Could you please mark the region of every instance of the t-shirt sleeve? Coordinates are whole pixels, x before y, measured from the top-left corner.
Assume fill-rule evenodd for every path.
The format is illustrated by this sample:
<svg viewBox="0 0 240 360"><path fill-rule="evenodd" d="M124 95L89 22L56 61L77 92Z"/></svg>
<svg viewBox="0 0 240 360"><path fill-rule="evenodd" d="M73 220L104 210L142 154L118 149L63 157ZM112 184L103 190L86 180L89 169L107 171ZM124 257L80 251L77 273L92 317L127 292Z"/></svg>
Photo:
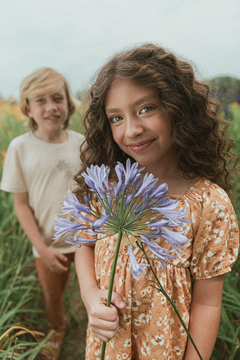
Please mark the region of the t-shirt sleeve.
<svg viewBox="0 0 240 360"><path fill-rule="evenodd" d="M11 143L10 143L9 147L7 151L6 158L4 164L2 177L1 182L1 189L8 192L27 192L27 189L26 184L24 179L24 175L22 170L20 158L18 148Z"/></svg>
<svg viewBox="0 0 240 360"><path fill-rule="evenodd" d="M230 200L225 192L216 185L212 184L203 194L203 204L200 222L196 235L193 241L192 256L190 268L193 279L202 279L209 278L221 275L231 271L231 268L237 259L239 246L239 236L237 218Z"/></svg>

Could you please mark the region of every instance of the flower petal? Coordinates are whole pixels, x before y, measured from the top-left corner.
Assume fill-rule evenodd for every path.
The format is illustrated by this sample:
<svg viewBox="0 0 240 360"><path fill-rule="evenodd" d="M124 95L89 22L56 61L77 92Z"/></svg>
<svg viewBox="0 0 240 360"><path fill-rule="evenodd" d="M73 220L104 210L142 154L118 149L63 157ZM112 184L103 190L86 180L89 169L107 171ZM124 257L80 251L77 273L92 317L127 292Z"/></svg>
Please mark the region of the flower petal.
<svg viewBox="0 0 240 360"><path fill-rule="evenodd" d="M152 241L148 240L144 235L140 235L140 237L146 244L151 251L159 260L162 266L163 270L165 270L165 266L164 262L168 262L167 263L172 259L174 259L177 258L173 255L169 254L169 250L161 247L157 244Z"/></svg>
<svg viewBox="0 0 240 360"><path fill-rule="evenodd" d="M132 251L132 250L131 246L128 246L128 251L130 259L132 274L133 277L137 280L139 280L139 276L137 275L145 274L145 270L142 268L150 266L147 264L138 264L134 255Z"/></svg>
<svg viewBox="0 0 240 360"><path fill-rule="evenodd" d="M71 192L72 191L68 190L68 196L70 197L65 197L62 207L62 212L65 213L71 212L74 211L84 212L88 214L91 214L91 212L89 209L89 207L87 207L81 204L78 200L75 195L71 194Z"/></svg>
<svg viewBox="0 0 240 360"><path fill-rule="evenodd" d="M65 239L66 242L72 245L74 245L79 248L81 247L81 245L87 244L91 243L96 242L96 239L92 239L78 238L76 236L74 237L69 236L69 237Z"/></svg>
<svg viewBox="0 0 240 360"><path fill-rule="evenodd" d="M110 217L110 215L105 215L107 216L102 217L95 221L93 225L91 227L94 232L96 228L97 229L101 228Z"/></svg>
<svg viewBox="0 0 240 360"><path fill-rule="evenodd" d="M56 216L52 218L56 221L52 224L54 225L54 230L56 231L53 239L56 239L64 234L64 233L69 232L75 232L81 230L88 229L88 227L83 225L74 223L68 220L63 218L59 218Z"/></svg>

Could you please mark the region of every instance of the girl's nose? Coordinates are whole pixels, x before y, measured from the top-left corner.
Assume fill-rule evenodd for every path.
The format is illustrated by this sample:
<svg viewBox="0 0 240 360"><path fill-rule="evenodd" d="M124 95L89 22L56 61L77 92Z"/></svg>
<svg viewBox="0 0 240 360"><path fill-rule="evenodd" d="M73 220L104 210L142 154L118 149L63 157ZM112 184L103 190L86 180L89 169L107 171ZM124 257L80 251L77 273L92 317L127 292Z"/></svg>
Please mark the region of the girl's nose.
<svg viewBox="0 0 240 360"><path fill-rule="evenodd" d="M143 125L140 119L136 116L130 116L126 118L126 125L125 132L125 136L129 138L134 138L143 133L144 131Z"/></svg>

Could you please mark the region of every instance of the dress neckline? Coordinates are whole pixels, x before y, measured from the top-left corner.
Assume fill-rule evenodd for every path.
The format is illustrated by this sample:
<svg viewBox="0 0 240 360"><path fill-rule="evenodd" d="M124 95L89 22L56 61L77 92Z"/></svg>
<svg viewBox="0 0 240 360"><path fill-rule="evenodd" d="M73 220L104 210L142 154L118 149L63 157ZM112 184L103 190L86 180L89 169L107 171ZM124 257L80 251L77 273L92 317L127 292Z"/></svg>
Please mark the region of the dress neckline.
<svg viewBox="0 0 240 360"><path fill-rule="evenodd" d="M196 191L196 190L202 182L206 180L205 178L200 178L196 183L187 190L185 194L180 195L166 194L171 198L181 198L188 197L192 192Z"/></svg>

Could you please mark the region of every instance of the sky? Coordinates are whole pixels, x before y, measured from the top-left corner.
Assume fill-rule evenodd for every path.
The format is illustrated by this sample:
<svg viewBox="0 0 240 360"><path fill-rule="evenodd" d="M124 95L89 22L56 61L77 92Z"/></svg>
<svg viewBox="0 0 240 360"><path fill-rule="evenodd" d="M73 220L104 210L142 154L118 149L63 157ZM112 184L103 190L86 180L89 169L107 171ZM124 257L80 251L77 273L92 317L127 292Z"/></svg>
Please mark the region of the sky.
<svg viewBox="0 0 240 360"><path fill-rule="evenodd" d="M67 0L0 0L0 96L6 99L10 96L18 98L19 88L22 79L37 68L44 66L51 67L60 72L66 77L73 92L86 91L92 83L97 72L104 63L115 54L123 50L148 42L159 45L174 53L179 57L195 64L198 78L205 79L227 75L240 78L240 0Z"/></svg>

